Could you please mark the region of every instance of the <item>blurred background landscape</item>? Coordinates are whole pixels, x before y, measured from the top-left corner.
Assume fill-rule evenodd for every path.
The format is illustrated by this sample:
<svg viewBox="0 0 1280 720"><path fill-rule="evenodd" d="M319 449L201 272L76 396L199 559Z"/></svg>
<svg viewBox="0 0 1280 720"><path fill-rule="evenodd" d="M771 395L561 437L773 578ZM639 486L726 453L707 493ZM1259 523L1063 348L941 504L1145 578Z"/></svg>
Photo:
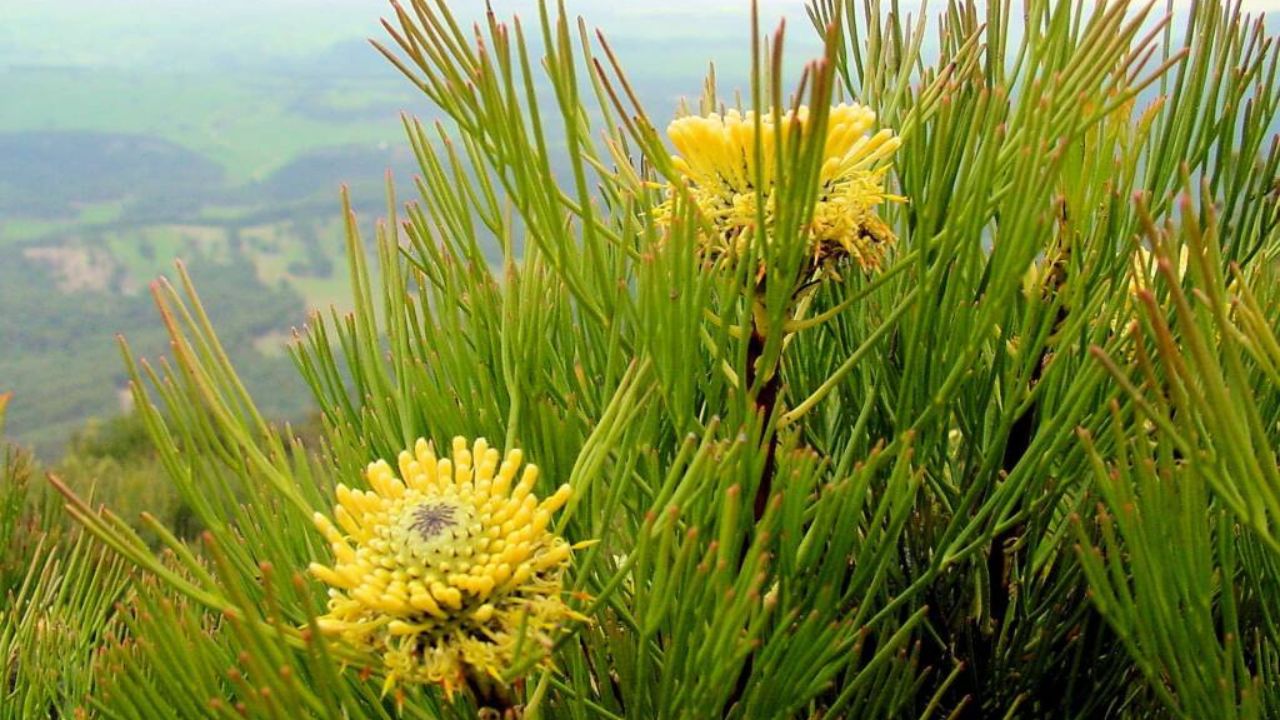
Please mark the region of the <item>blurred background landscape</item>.
<svg viewBox="0 0 1280 720"><path fill-rule="evenodd" d="M313 311L342 310L347 283L337 190L348 184L364 231L385 211L384 178L389 168L407 199L415 167L401 124L402 111L432 120L429 104L368 44L367 38L385 39L378 20L390 10L382 0L17 0L0 4L0 393L13 391L9 433L50 461L60 457L73 434L85 446L86 422L118 416L130 401L114 336L121 333L140 354L155 360L166 350L163 327L152 306L147 285L184 259L227 347L266 414L281 419L305 419L310 402L284 348L291 331ZM570 9L605 29L657 123L671 117L679 96L697 97L707 62L716 57L725 87L741 86L743 44L750 35L746 2L664 2L619 7L609 2L571 2ZM795 57L811 57L817 46L800 0L777 0L761 4L769 26L785 14L792 29L789 46ZM493 2L500 17L516 13L536 27L537 5L530 0ZM484 3L450 2L460 17L480 21ZM100 422L87 435L101 434Z"/></svg>
<svg viewBox="0 0 1280 720"><path fill-rule="evenodd" d="M385 172L393 172L403 200L410 197L415 164L401 125L402 112L433 121L431 106L367 41L387 39L378 21L391 10L383 0L12 0L0 4L0 393L13 391L7 430L47 460L58 460L71 437L100 434L100 423L127 410L129 398L114 336L123 334L135 351L152 360L164 355L166 336L149 297L148 284L184 259L223 340L265 414L284 421L306 419L310 403L284 346L311 311L343 310L347 284L338 190L347 183L365 235L385 209ZM744 87L749 0L660 0L642 3L570 0L569 11L604 29L656 123L670 119L681 97L697 98L708 63L715 59L722 92ZM788 19L787 53L794 67L818 54L818 44L801 0L761 0L762 25ZM518 13L536 37L537 0L493 0L494 11L505 20ZM451 11L470 23L483 19L483 0L449 0ZM1245 12L1275 11L1280 0L1247 0ZM903 12L918 12L919 2L902 2Z"/></svg>

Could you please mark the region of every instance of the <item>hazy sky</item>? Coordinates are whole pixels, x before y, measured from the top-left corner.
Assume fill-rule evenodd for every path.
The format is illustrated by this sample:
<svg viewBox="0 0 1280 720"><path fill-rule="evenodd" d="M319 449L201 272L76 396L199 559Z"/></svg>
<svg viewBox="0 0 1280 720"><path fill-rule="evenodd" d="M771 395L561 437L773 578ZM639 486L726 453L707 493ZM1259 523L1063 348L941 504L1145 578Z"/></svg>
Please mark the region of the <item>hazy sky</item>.
<svg viewBox="0 0 1280 720"><path fill-rule="evenodd" d="M174 67L218 61L222 56L275 54L282 57L306 55L341 41L386 36L378 21L392 12L389 2L377 0L0 0L0 71L6 63L133 67ZM653 2L607 2L603 0L566 0L570 14L584 16L591 25L604 29L611 37L696 41L744 36L749 26L749 0L657 0ZM771 27L785 14L798 31L811 35L802 0L761 0L762 19ZM536 23L538 0L491 0L496 13L505 20L517 14L527 23ZM451 10L466 24L482 19L484 0L450 0Z"/></svg>
<svg viewBox="0 0 1280 720"><path fill-rule="evenodd" d="M392 12L387 0L0 0L0 71L8 64L84 66L185 70L234 67L238 59L246 57L292 59L304 58L339 42L386 37L378 21ZM633 46L651 40L656 48L675 42L688 43L689 49L748 37L750 0L565 0L571 14L584 16L590 25L602 28L609 37ZM762 24L770 29L783 17L788 18L790 49L805 51L817 42L805 13L806 0L759 0ZM504 19L518 13L528 23L536 23L538 0L491 0L494 10ZM467 23L482 18L484 0L449 0L450 8ZM1244 0L1241 7L1249 13L1268 11L1280 21L1280 0ZM945 8L946 0L934 0L926 5L931 16ZM902 9L919 12L920 0L901 0ZM1191 0L1173 0L1175 9L1186 9ZM1021 7L1023 0L1013 0L1013 7Z"/></svg>

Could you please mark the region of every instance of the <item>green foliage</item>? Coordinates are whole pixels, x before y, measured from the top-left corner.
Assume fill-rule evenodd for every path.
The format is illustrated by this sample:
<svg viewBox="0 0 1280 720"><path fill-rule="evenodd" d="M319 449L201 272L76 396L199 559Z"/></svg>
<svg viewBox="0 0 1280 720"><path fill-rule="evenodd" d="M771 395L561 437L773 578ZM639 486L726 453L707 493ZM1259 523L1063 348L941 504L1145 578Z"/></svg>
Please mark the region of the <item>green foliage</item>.
<svg viewBox="0 0 1280 720"><path fill-rule="evenodd" d="M793 95L783 88L779 34L755 40L747 107L761 112L808 104L813 129L778 145L773 234L738 257L712 263L698 253L700 219L660 133L636 99L608 43L544 4L534 24L488 22L475 37L458 26L441 1L396 5L387 57L448 117L449 126L405 122L421 172L417 199L402 206L389 183L386 217L373 230L376 268L349 205L345 206L354 311L313 318L291 353L322 412L322 437L309 445L264 419L184 270L154 293L170 336L173 364L125 358L139 416L178 495L205 532L199 545L182 542L157 518L142 519L168 550L158 557L138 531L59 485L76 520L148 578L110 647L94 708L106 717L143 717L157 707L174 716L463 717L503 709L530 717L1266 717L1280 708L1277 613L1280 413L1277 164L1277 47L1261 26L1211 2L1193 7L1181 41L1149 5L1030 2L1023 11L950 2L938 20L938 57L923 58L927 19L905 20L896 7L823 0L810 8L826 46ZM362 468L428 437L442 448L453 435L489 437L499 447L519 447L543 470L540 496L566 481L575 493L554 526L570 542L596 541L574 554L569 598L587 619L503 674L516 700L501 709L479 688L383 687L383 662L318 631L326 594L304 569L331 556L311 517L333 507L337 483L363 489ZM869 105L902 139L891 181L910 202L880 209L898 244L885 269L815 276L807 247L830 106L844 96ZM711 77L697 107L711 113L724 101ZM503 250L499 277L485 259L489 237ZM556 173L551 154L564 140L569 174ZM654 219L671 186L674 222ZM553 92L535 93L535 72L546 72Z"/></svg>
<svg viewBox="0 0 1280 720"><path fill-rule="evenodd" d="M56 525L56 507L48 501L51 497L47 493L33 492L32 484L36 471L35 463L29 454L15 445L4 442L0 465L0 537L5 549L0 567L0 593L6 595L15 590L26 573L29 559L35 552L35 545L39 539L38 529ZM5 415L12 394L0 394L0 440L4 439Z"/></svg>
<svg viewBox="0 0 1280 720"><path fill-rule="evenodd" d="M1137 366L1122 370L1114 359L1099 351L1103 362L1134 401L1131 407L1111 406L1114 458L1102 459L1090 435L1081 430L1095 473L1099 502L1092 522L1076 524L1083 564L1097 607L1113 626L1151 686L1174 712L1183 717L1270 717L1280 710L1275 681L1280 674L1276 629L1278 551L1276 518L1280 471L1276 465L1277 368L1280 352L1276 339L1273 263L1251 274L1234 263L1224 272L1218 235L1221 225L1205 182L1200 212L1185 198L1180 231L1148 225L1147 236L1159 256L1157 291L1145 290L1139 295L1145 310L1131 326ZM1177 271L1175 247L1188 247L1193 290L1185 290ZM1264 293L1262 302L1249 288L1252 284Z"/></svg>
<svg viewBox="0 0 1280 720"><path fill-rule="evenodd" d="M76 532L72 540L46 534L29 557L30 566L20 585L6 596L4 613L0 620L0 654L4 659L5 689L0 708L0 718L68 717L84 706L94 687L97 651L118 622L114 604L124 600L129 587L127 566L120 557L111 555L83 532Z"/></svg>
<svg viewBox="0 0 1280 720"><path fill-rule="evenodd" d="M114 605L128 594L128 565L79 529L68 528L54 500L56 496L44 486L31 484L37 468L29 455L3 439L4 417L9 395L0 395L0 442L4 442L0 459L0 680L0 718L70 717L82 711L95 686L95 661L99 648L116 623Z"/></svg>
<svg viewBox="0 0 1280 720"><path fill-rule="evenodd" d="M105 421L92 420L74 433L65 455L52 470L66 486L100 504L110 508L140 531L150 546L160 546L160 538L143 526L141 519L143 512L153 516L174 534L183 539L196 539L201 528L168 480L147 434L146 426L138 414L133 413Z"/></svg>

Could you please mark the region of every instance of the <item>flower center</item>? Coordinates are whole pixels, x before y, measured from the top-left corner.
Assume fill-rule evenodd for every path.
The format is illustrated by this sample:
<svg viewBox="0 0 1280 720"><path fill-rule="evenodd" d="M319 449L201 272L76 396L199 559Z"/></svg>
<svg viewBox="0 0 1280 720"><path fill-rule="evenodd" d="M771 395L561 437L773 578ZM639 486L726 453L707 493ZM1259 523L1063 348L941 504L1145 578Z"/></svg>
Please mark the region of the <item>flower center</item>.
<svg viewBox="0 0 1280 720"><path fill-rule="evenodd" d="M472 533L469 528L473 523L474 509L453 497L418 497L408 499L395 513L388 523L380 532L392 548L405 551L429 568L453 557L462 547L470 544Z"/></svg>
<svg viewBox="0 0 1280 720"><path fill-rule="evenodd" d="M443 531L456 525L456 509L453 505L441 503L426 503L416 507L413 512L410 527L421 539L429 541L437 536Z"/></svg>

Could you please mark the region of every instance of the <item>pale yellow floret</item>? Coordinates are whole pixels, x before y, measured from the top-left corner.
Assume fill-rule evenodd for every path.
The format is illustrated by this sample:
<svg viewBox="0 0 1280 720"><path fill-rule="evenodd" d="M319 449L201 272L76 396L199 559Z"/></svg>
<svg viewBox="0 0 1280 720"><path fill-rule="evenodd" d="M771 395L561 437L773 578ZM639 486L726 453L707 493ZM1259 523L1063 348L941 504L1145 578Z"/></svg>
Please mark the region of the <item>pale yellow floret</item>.
<svg viewBox="0 0 1280 720"><path fill-rule="evenodd" d="M667 132L677 153L672 159L674 169L683 177L684 191L714 230L699 233L702 254L711 259L743 253L752 237L771 242L778 142L787 147L810 130L809 108L801 107L798 112L788 111L776 120L771 112L756 118L755 113L730 110L723 114L681 117L670 125ZM888 192L884 185L889 161L901 142L889 129L868 136L876 117L872 110L856 104L841 104L830 109L819 177L819 186L807 242L815 264L849 257L868 269L878 267L895 236L874 210L884 202L903 202L906 198ZM671 223L677 197L684 194L673 186L667 199L654 214L661 225ZM762 201L765 229L757 228Z"/></svg>
<svg viewBox="0 0 1280 720"><path fill-rule="evenodd" d="M454 440L450 458L437 458L429 444L421 440L397 458L399 478L386 462L371 463L365 473L370 492L338 485L333 519L317 513L312 520L333 551L334 565L310 564L310 574L330 587L328 612L318 620L322 631L381 653L386 664L388 688L399 682L433 682L452 692L469 672L496 677L513 659L521 628L542 646L564 622L583 619L562 600L562 578L572 547L549 530L554 513L568 502L572 490L565 484L541 502L532 494L538 478L537 468L529 465L512 488L523 458L517 449L504 456L481 439L469 447L461 438Z"/></svg>

